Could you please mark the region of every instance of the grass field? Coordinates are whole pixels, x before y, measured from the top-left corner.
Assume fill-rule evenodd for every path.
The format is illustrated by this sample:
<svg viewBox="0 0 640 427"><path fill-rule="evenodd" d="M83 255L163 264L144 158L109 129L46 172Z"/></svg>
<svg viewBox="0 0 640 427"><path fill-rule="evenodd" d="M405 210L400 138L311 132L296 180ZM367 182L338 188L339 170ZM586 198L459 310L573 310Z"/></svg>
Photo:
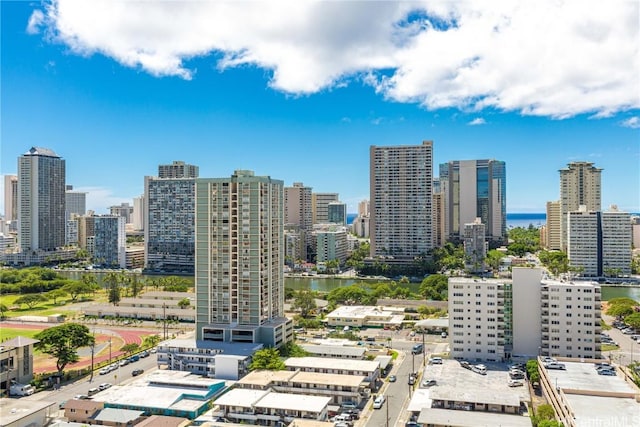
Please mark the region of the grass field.
<svg viewBox="0 0 640 427"><path fill-rule="evenodd" d="M607 351L618 350L619 348L619 347L614 345L608 344L602 344L601 347L601 351L603 352Z"/></svg>
<svg viewBox="0 0 640 427"><path fill-rule="evenodd" d="M0 341L5 341L14 338L18 336L23 336L31 338L41 330L30 329L10 328L2 327L0 330Z"/></svg>
<svg viewBox="0 0 640 427"><path fill-rule="evenodd" d="M65 307L69 301L64 304L60 304L61 300L58 300L58 304L54 304L53 300L48 300L44 302L38 303L30 310L26 305L16 306L15 301L23 295L9 294L11 295L6 295L0 296L0 304L3 304L10 309L4 313L4 316L8 318L30 315L37 316L46 316L54 314L61 314L72 318L77 312Z"/></svg>

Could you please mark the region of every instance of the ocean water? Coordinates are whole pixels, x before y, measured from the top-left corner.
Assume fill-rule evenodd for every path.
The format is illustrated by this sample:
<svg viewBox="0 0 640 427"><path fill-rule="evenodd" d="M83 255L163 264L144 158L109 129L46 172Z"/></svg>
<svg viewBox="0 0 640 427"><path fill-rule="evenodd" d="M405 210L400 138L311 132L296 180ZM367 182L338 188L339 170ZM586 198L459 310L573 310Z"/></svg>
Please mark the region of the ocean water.
<svg viewBox="0 0 640 427"><path fill-rule="evenodd" d="M523 227L527 227L531 224L538 228L546 223L546 213L507 213L507 228ZM352 213L347 215L347 223L351 224L357 215L358 214Z"/></svg>

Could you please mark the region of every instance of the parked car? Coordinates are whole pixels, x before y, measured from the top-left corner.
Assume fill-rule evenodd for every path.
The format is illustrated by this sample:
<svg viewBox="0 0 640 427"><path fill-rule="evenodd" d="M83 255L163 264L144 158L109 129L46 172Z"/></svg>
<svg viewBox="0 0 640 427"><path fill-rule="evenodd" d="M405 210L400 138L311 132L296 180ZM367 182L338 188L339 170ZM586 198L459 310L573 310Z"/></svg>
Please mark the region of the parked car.
<svg viewBox="0 0 640 427"><path fill-rule="evenodd" d="M105 375L112 371L107 367L100 369L99 372L100 375Z"/></svg>
<svg viewBox="0 0 640 427"><path fill-rule="evenodd" d="M608 376L617 376L615 370L607 369L602 369L597 371L599 375Z"/></svg>
<svg viewBox="0 0 640 427"><path fill-rule="evenodd" d="M389 382L396 382L397 378L395 375L390 375L389 378Z"/></svg>
<svg viewBox="0 0 640 427"><path fill-rule="evenodd" d="M132 371L132 376L136 376L140 375L145 371L142 369L136 369Z"/></svg>
<svg viewBox="0 0 640 427"><path fill-rule="evenodd" d="M546 356L542 359L543 363L550 363L557 362L557 360L555 358Z"/></svg>
<svg viewBox="0 0 640 427"><path fill-rule="evenodd" d="M566 368L566 367L563 363L553 362L549 362L551 363L547 363L544 365L546 369L565 370Z"/></svg>
<svg viewBox="0 0 640 427"><path fill-rule="evenodd" d="M101 383L98 387L98 388L100 391L105 390L111 387L113 385L110 383Z"/></svg>
<svg viewBox="0 0 640 427"><path fill-rule="evenodd" d="M437 357L430 357L428 363L431 364L441 364L443 363L443 359L440 357L435 356Z"/></svg>
<svg viewBox="0 0 640 427"><path fill-rule="evenodd" d="M87 393L89 397L90 396L91 396L98 393L100 391L102 391L99 388L95 387L94 388L90 388Z"/></svg>
<svg viewBox="0 0 640 427"><path fill-rule="evenodd" d="M509 380L508 381L508 386L510 387L514 387L523 386L524 384L523 382L515 379L511 379Z"/></svg>
<svg viewBox="0 0 640 427"><path fill-rule="evenodd" d="M412 375L410 375L408 381L408 385L413 386L415 383L415 377Z"/></svg>
<svg viewBox="0 0 640 427"><path fill-rule="evenodd" d="M91 399L88 395L84 394L79 394L75 396L74 395L74 399L79 400L87 400Z"/></svg>
<svg viewBox="0 0 640 427"><path fill-rule="evenodd" d="M376 409L380 409L384 403L385 399L384 395L378 395L375 399L373 403L373 408Z"/></svg>
<svg viewBox="0 0 640 427"><path fill-rule="evenodd" d="M472 368L472 371L482 375L486 375L487 374L487 370L485 365L479 364L478 365L474 365Z"/></svg>
<svg viewBox="0 0 640 427"><path fill-rule="evenodd" d="M422 382L422 386L425 387L429 387L437 385L437 381L434 379L424 379Z"/></svg>
<svg viewBox="0 0 640 427"><path fill-rule="evenodd" d="M464 361L460 361L460 364L463 368L471 370L472 368L471 364L469 362L462 360Z"/></svg>

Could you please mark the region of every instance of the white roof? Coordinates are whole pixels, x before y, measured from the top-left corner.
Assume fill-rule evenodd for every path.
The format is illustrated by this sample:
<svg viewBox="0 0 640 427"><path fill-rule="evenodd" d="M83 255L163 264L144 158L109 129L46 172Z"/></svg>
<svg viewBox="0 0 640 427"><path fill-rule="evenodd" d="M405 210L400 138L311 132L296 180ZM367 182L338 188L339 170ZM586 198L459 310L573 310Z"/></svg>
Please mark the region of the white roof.
<svg viewBox="0 0 640 427"><path fill-rule="evenodd" d="M281 393L271 392L262 398L255 406L262 408L268 408L298 411L303 411L319 413L325 410L331 400L331 397L325 397L299 394Z"/></svg>
<svg viewBox="0 0 640 427"><path fill-rule="evenodd" d="M439 409L431 408L424 408L420 413L418 419L418 423L439 425L451 425L459 427L492 427L496 426L523 427L531 427L531 419L527 416L489 412Z"/></svg>
<svg viewBox="0 0 640 427"><path fill-rule="evenodd" d="M372 361L353 359L327 358L314 357L291 357L284 362L287 367L296 368L307 368L338 369L354 371L373 372L379 368L380 363L376 361Z"/></svg>
<svg viewBox="0 0 640 427"><path fill-rule="evenodd" d="M325 354L339 356L355 356L362 357L367 350L363 347L351 347L340 345L324 345L304 344L300 346L306 351L313 354Z"/></svg>
<svg viewBox="0 0 640 427"><path fill-rule="evenodd" d="M259 400L270 392L266 390L243 389L237 388L229 391L214 401L216 405L234 406L250 408L254 406Z"/></svg>
<svg viewBox="0 0 640 427"><path fill-rule="evenodd" d="M509 392L500 392L492 389L491 393L478 394L471 391L449 386L443 385L431 388L430 397L433 400L443 400L459 402L464 402L485 404L502 405L517 407L521 406L519 396Z"/></svg>

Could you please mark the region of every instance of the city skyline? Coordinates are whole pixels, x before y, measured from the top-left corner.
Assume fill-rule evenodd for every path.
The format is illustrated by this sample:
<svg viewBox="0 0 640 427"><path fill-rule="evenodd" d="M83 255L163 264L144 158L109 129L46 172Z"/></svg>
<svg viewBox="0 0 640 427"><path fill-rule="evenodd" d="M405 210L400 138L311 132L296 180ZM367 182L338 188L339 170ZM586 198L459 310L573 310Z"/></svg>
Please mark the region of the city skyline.
<svg viewBox="0 0 640 427"><path fill-rule="evenodd" d="M369 146L417 145L426 140L433 140L433 167L454 160L497 159L507 163L507 212L545 212L545 202L560 199L560 171L573 161L593 162L602 171L602 209L614 203L626 212L640 212L640 59L637 54L638 22L624 18L639 15L637 2L619 2L586 9L567 2L551 13L528 7L456 5L452 2L406 3L369 2L304 4L288 10L260 3L248 11L248 2L228 8L226 15L215 9L217 2L192 3L191 8L164 2L127 3L119 12L104 2L99 26L81 3L59 1L52 3L0 2L2 25L2 138L0 174L16 174L18 157L35 145L52 149L67 162L66 183L87 194L87 208L106 214L109 206L131 201L144 192L144 177L157 175L157 165L180 160L200 167L200 177L224 177L242 168L283 181L286 187L298 181L318 192L337 192L352 214L360 200L369 199ZM199 14L219 24L218 17L244 16L250 25L269 15L272 19L249 28L221 25L218 33L197 26ZM525 42L536 32L522 17L539 17L548 27L537 47ZM171 48L159 47L164 38L152 30L161 23L176 44ZM157 20L123 19L121 14L150 16L152 10ZM439 58L436 65L411 60L419 56ZM164 13L168 10L183 25L170 25ZM578 24L589 21L592 31L586 37ZM273 28L285 28L279 36L270 35ZM307 26L283 25L293 22L309 22ZM536 55L547 59L538 69ZM516 50L507 40L520 42Z"/></svg>

